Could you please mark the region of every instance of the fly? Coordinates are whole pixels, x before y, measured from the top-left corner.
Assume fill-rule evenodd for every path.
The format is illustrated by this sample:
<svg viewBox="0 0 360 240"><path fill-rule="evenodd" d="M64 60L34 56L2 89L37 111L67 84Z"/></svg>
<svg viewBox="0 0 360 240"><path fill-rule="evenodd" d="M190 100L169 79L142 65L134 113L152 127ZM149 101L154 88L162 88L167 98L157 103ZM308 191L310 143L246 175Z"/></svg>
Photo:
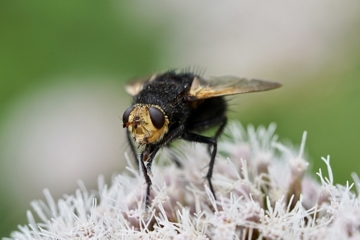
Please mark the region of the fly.
<svg viewBox="0 0 360 240"><path fill-rule="evenodd" d="M278 83L261 80L226 76L222 77L214 77L209 79L205 79L198 75L188 72L177 73L176 71L169 71L162 74L156 74L142 80L130 83L126 87L126 91L133 96L133 104L123 113L123 127L126 128L127 138L137 165L140 164L147 186L146 190L145 207L148 210L150 201L150 191L152 183L151 178L151 165L159 149L167 145L172 141L179 138L187 141L207 144L210 152L210 159L209 166L206 177L211 191L215 198L215 192L211 181L215 159L217 152L217 140L222 133L227 122L226 109L227 111L227 104L224 96L238 94L270 90L282 86ZM204 136L198 133L212 127L218 127L213 137ZM134 142L139 146L144 147L138 160L137 152Z"/></svg>

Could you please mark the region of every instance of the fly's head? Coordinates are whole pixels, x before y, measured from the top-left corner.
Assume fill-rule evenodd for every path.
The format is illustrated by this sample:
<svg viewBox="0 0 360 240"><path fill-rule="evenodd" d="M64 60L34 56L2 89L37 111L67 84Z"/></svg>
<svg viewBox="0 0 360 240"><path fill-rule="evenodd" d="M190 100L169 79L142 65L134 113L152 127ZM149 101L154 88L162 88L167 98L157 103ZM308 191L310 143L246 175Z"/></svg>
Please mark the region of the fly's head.
<svg viewBox="0 0 360 240"><path fill-rule="evenodd" d="M168 126L169 122L168 118L162 108L156 105L136 104L126 109L123 115L123 127L128 129L132 134L135 141L140 145L151 143L155 143L161 140L168 131Z"/></svg>

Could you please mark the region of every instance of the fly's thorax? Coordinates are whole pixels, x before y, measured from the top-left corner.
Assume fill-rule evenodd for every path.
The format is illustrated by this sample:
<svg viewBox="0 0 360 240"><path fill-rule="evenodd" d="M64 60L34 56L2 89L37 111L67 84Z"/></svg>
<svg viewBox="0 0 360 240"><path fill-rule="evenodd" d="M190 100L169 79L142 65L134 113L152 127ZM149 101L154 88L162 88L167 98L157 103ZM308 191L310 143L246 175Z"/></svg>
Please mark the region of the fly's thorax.
<svg viewBox="0 0 360 240"><path fill-rule="evenodd" d="M136 142L141 145L151 143L155 143L161 140L168 131L168 126L169 122L168 117L160 106L155 105L141 104L136 104L129 108L124 112L123 119L123 127L129 129L133 136Z"/></svg>

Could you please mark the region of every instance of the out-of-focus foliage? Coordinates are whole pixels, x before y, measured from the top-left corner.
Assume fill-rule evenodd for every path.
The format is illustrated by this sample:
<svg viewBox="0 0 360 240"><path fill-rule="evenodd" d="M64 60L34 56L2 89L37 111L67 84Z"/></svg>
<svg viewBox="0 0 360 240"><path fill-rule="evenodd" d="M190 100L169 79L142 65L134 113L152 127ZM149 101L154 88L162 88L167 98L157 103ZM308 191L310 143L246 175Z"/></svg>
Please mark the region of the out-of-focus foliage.
<svg viewBox="0 0 360 240"><path fill-rule="evenodd" d="M74 81L78 78L85 81L94 81L92 75L110 77L119 82L118 87L122 88L121 80L150 72L157 68L161 46L161 36L163 32L163 26L158 25L151 28L145 28L140 18L134 16L133 9L124 1L60 1L56 2L40 1L29 2L9 1L1 1L0 6L0 130L0 137L5 130L2 124L12 103L25 94L30 90L38 90L59 83L58 81ZM4 179L5 167L0 167L0 236L5 236L19 224L25 223L25 210L29 208L29 203L25 203L20 199L7 199L12 187L11 182L18 179ZM0 166L9 165L15 159L0 159ZM120 127L121 120L117 118ZM2 142L7 140L1 137ZM94 180L98 177L94 176Z"/></svg>

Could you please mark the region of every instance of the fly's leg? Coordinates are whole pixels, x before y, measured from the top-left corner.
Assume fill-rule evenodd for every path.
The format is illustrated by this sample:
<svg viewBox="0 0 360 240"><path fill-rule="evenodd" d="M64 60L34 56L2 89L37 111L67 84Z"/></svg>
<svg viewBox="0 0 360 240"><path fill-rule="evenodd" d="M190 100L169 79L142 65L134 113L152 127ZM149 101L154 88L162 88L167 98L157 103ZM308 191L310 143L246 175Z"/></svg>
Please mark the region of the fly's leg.
<svg viewBox="0 0 360 240"><path fill-rule="evenodd" d="M207 129L210 127L218 125L219 126L213 138L216 142L217 140L222 133L227 123L227 117L225 116L221 116L219 117L208 120L196 123L196 124L191 125L191 129L195 130L194 131L198 130ZM208 151L210 155L211 153L211 145L208 145Z"/></svg>
<svg viewBox="0 0 360 240"><path fill-rule="evenodd" d="M217 141L217 140L221 134L222 134L225 127L227 123L227 117L223 116L222 118L219 118L218 123L219 123L219 127L216 132L213 138L214 139Z"/></svg>
<svg viewBox="0 0 360 240"><path fill-rule="evenodd" d="M182 136L183 139L186 140L195 142L209 144L207 145L212 146L211 158L210 159L209 168L206 177L208 181L209 185L209 187L215 199L216 199L216 196L213 188L212 181L211 181L215 159L217 151L217 142L215 139L200 135L193 133L188 132L184 132Z"/></svg>
<svg viewBox="0 0 360 240"><path fill-rule="evenodd" d="M147 186L146 190L145 203L145 210L147 211L149 207L150 195L150 190L152 183L152 182L149 175L148 174L147 168L144 161L142 160L140 161L141 165L141 167ZM144 151L141 155L141 159L145 158L144 157Z"/></svg>
<svg viewBox="0 0 360 240"><path fill-rule="evenodd" d="M150 193L152 182L150 178L151 175L152 177L151 169L152 163L156 155L156 154L160 148L161 147L168 144L171 140L180 136L184 130L184 126L180 125L171 132L155 145L153 144L148 144L145 146L145 150L141 153L141 167L147 186L146 191L145 202L145 206L146 212L149 208L150 204Z"/></svg>
<svg viewBox="0 0 360 240"><path fill-rule="evenodd" d="M145 203L145 210L148 211L150 202L150 191L152 183L150 176L151 177L152 176L151 169L151 165L155 156L159 149L159 146L147 145L141 155L141 159L140 164L141 162L141 167L147 186L146 190Z"/></svg>
<svg viewBox="0 0 360 240"><path fill-rule="evenodd" d="M222 134L225 127L227 123L227 117L223 116L223 117L218 119L219 127L216 132L213 138L217 143L217 140L221 134ZM208 152L211 153L211 147L209 144L208 148Z"/></svg>

